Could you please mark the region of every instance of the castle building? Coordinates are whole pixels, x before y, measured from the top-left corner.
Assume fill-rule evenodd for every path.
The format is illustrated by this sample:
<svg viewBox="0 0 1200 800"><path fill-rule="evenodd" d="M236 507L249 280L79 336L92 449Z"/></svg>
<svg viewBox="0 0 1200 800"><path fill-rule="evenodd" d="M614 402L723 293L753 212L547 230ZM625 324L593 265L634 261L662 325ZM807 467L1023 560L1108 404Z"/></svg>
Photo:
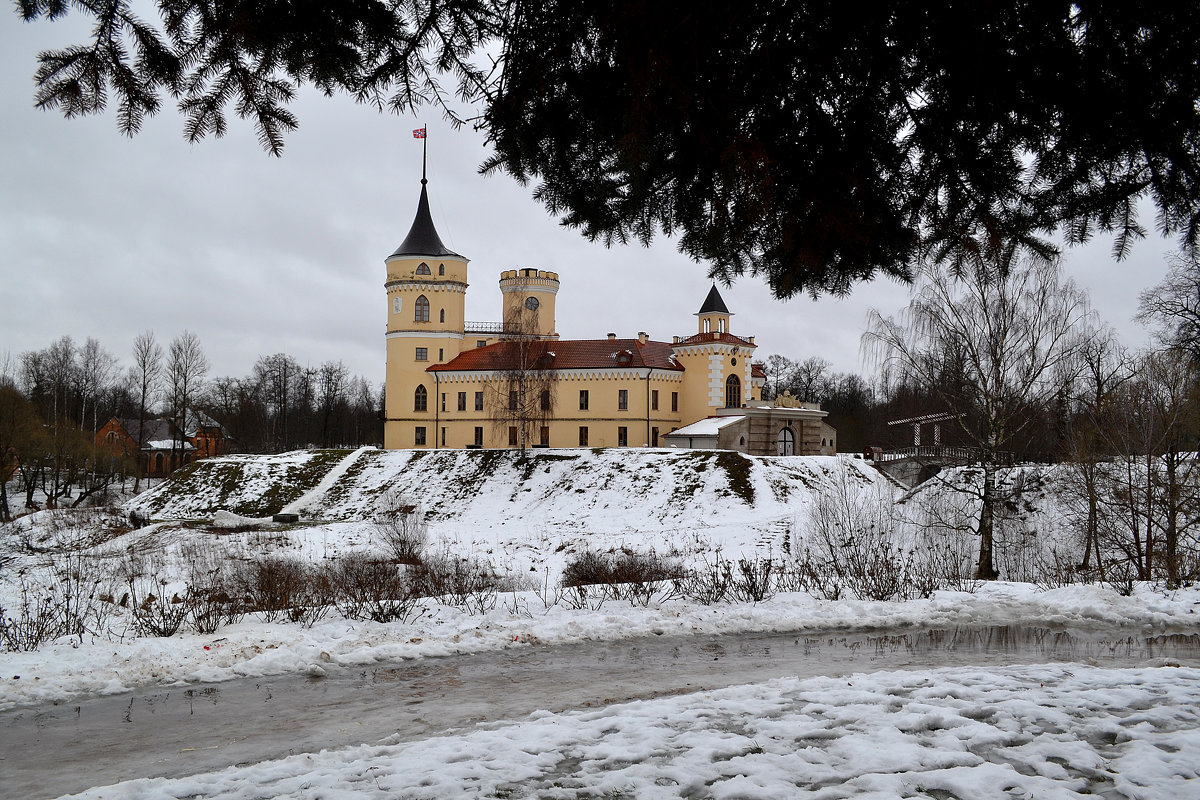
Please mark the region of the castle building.
<svg viewBox="0 0 1200 800"><path fill-rule="evenodd" d="M714 284L696 314L697 332L665 342L652 340L642 331L635 338L561 339L555 328L555 300L561 284L557 273L525 267L501 272L502 322L480 323L465 320L465 296L468 286L468 258L445 247L430 215L426 181L423 177L416 215L404 242L385 260L387 303L384 447L389 448L620 447L715 446L770 455L833 452L832 430L821 420L825 413L810 405L767 412L759 406L766 377L761 365L754 362L755 338L731 332L731 314ZM720 416L720 436L684 436L690 426Z"/></svg>

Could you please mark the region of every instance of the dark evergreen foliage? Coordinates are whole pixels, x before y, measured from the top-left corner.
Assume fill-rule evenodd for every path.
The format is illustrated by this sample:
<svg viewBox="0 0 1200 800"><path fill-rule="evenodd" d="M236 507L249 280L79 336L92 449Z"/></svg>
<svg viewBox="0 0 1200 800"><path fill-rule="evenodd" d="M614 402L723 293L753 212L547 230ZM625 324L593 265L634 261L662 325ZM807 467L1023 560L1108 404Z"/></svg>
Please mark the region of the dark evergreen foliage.
<svg viewBox="0 0 1200 800"><path fill-rule="evenodd" d="M495 150L484 169L505 171L534 185L534 195L565 223L602 242L647 241L660 230L679 236L680 248L724 280L746 272L762 275L778 296L840 292L881 273L906 279L916 262L931 259L962 269L1009 264L1016 255L1053 253L1048 234L1062 229L1072 244L1112 231L1118 257L1144 232L1135 208L1143 196L1156 203L1159 227L1194 248L1200 240L1200 7L1193 3L1039 0L976 3L934 2L869 7L830 0L762 0L748 3L542 0L350 0L334 3L293 0L157 0L164 33L134 18L127 0L72 2L71 6L97 18L94 43L42 55L37 102L72 115L98 111L113 94L123 130L133 133L165 92L177 98L191 139L224 132L226 107L256 121L264 146L276 154L296 121L285 107L297 85L307 83L401 112L428 101L447 107L438 75L452 74L460 97L481 100L478 121ZM25 19L63 15L66 0L18 0ZM470 60L498 42L501 70L475 67Z"/></svg>

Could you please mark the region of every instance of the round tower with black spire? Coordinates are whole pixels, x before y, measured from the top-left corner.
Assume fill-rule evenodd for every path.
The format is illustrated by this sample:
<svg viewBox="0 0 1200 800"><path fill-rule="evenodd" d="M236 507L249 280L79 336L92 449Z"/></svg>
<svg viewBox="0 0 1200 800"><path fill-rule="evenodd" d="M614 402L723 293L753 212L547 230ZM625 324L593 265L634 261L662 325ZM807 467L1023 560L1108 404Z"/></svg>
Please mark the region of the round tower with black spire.
<svg viewBox="0 0 1200 800"><path fill-rule="evenodd" d="M451 360L461 352L464 338L468 259L448 248L438 234L430 213L426 179L423 175L416 214L407 236L395 251L385 259L387 303L384 447L388 449L409 448L432 448L438 445L438 426L439 390L427 367Z"/></svg>

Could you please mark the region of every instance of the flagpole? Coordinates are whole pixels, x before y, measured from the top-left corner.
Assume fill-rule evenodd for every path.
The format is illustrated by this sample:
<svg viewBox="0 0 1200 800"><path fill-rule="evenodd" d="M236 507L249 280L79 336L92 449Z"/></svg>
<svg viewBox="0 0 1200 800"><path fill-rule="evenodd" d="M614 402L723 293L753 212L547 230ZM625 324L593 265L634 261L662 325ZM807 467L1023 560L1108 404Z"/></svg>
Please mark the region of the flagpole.
<svg viewBox="0 0 1200 800"><path fill-rule="evenodd" d="M423 146L422 173L422 186L427 183L426 175L427 153L427 124L423 124L422 130L423 134L422 138Z"/></svg>

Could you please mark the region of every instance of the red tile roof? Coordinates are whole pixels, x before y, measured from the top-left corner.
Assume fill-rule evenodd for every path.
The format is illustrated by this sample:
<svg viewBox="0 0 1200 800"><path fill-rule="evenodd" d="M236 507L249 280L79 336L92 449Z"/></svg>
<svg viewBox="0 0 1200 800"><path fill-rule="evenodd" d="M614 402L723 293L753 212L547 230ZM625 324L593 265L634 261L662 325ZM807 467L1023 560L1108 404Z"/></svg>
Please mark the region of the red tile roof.
<svg viewBox="0 0 1200 800"><path fill-rule="evenodd" d="M750 347L756 347L750 341L726 332L710 332L708 333L700 333L684 338L680 339L677 345L683 345L698 344L708 342L721 342Z"/></svg>
<svg viewBox="0 0 1200 800"><path fill-rule="evenodd" d="M625 367L662 369L680 371L685 369L673 359L672 345L664 342L648 341L643 344L637 339L600 339L596 340L574 340L540 341L533 344L533 351L525 356L527 360L533 360L545 353L549 368L558 370L571 369L592 369ZM426 372L511 370L519 364L519 343L510 341L503 341L488 346L469 349L447 363L430 366Z"/></svg>
<svg viewBox="0 0 1200 800"><path fill-rule="evenodd" d="M751 374L752 378L761 379L766 379L767 377L764 364L760 362L754 362L751 366Z"/></svg>

